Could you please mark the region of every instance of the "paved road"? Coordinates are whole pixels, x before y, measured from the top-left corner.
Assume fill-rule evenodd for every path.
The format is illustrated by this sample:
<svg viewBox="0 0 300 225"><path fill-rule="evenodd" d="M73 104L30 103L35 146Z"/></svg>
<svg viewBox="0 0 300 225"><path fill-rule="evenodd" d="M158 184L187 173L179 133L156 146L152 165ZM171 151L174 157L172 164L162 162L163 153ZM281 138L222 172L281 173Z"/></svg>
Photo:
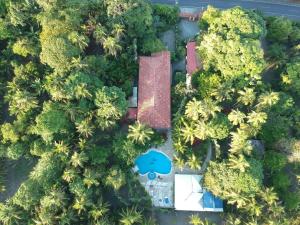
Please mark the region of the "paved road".
<svg viewBox="0 0 300 225"><path fill-rule="evenodd" d="M262 2L247 0L178 0L179 6L184 7L190 7L205 8L208 4L222 9L230 8L238 5L244 8L251 9L257 9L264 12L266 14L272 16L285 16L291 19L296 20L300 20L300 5L273 3L266 2ZM175 0L149 0L154 3L175 4Z"/></svg>

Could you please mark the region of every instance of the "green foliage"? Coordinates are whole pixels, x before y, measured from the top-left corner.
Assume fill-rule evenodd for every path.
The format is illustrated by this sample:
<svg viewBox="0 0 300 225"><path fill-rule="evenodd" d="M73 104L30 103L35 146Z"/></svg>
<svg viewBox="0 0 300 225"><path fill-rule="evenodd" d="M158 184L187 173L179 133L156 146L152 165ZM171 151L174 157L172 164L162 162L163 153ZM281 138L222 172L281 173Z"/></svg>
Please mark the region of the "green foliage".
<svg viewBox="0 0 300 225"><path fill-rule="evenodd" d="M263 140L265 140L267 144L272 146L275 143L282 138L286 137L286 135L289 131L289 129L291 125L291 120L289 116L294 113L294 101L292 97L284 93L280 93L279 97L279 101L276 104L271 107L267 121L262 127L261 134L260 134Z"/></svg>
<svg viewBox="0 0 300 225"><path fill-rule="evenodd" d="M281 170L282 171L276 172L272 177L272 181L271 179L272 184L276 190L280 192L285 193L291 184L291 181L288 175L285 171Z"/></svg>
<svg viewBox="0 0 300 225"><path fill-rule="evenodd" d="M144 54L149 54L157 52L164 50L165 50L165 46L164 45L160 39L153 37L149 37L151 38L146 38L144 41L144 43L141 49L141 52Z"/></svg>
<svg viewBox="0 0 300 225"><path fill-rule="evenodd" d="M146 148L143 146L135 144L134 142L128 139L126 135L119 134L117 135L116 136L113 145L113 149L114 153L120 161L121 162L123 162L129 166L133 166L135 161L136 157L146 151Z"/></svg>
<svg viewBox="0 0 300 225"><path fill-rule="evenodd" d="M267 39L268 39L275 42L282 42L280 43L286 42L291 34L293 29L292 25L292 21L284 17L275 17L277 18L272 18L267 26L268 30Z"/></svg>
<svg viewBox="0 0 300 225"><path fill-rule="evenodd" d="M263 36L265 32L264 22L260 16L253 12L247 11L238 7L220 12L210 7L204 14L202 23L207 24L207 33L202 36L200 45L199 47L200 55L203 61L204 70L208 70L211 68L218 70L226 79L237 78L248 76L258 79L259 75L262 71L265 63L263 57L263 52L260 46L259 38ZM226 35L222 35L222 33L226 33Z"/></svg>
<svg viewBox="0 0 300 225"><path fill-rule="evenodd" d="M72 65L72 61L74 57L78 56L80 52L79 48L73 45L69 40L62 38L58 38L52 37L54 38L49 38L42 42L42 51L40 57L42 62L49 65L51 67L56 70L61 72L66 71L70 69Z"/></svg>
<svg viewBox="0 0 300 225"><path fill-rule="evenodd" d="M288 192L290 191L286 192L283 196L284 204L285 206L289 211L298 210L298 209L300 205L300 193L298 192L294 193L296 192Z"/></svg>
<svg viewBox="0 0 300 225"><path fill-rule="evenodd" d="M105 182L106 185L111 187L116 191L120 189L124 184L125 186L126 180L124 172L122 172L122 170L116 167L111 167L113 168L110 168L106 177Z"/></svg>
<svg viewBox="0 0 300 225"><path fill-rule="evenodd" d="M264 162L264 166L272 173L282 170L286 165L287 163L287 159L285 155L284 154L273 151L267 151L265 155Z"/></svg>
<svg viewBox="0 0 300 225"><path fill-rule="evenodd" d="M220 113L217 117L213 118L208 126L210 127L211 131L211 138L216 139L224 139L229 136L231 125L228 119L225 115L221 114Z"/></svg>
<svg viewBox="0 0 300 225"><path fill-rule="evenodd" d="M33 129L33 132L39 135L43 138L44 141L49 142L53 140L54 139L54 135L63 135L61 134L67 135L69 130L71 126L70 122L65 112L62 110L60 105L56 103L46 103L48 104L44 104L43 110L41 114L39 114L36 118L36 125Z"/></svg>
<svg viewBox="0 0 300 225"><path fill-rule="evenodd" d="M199 48L201 58L203 59L203 67L207 70L212 67L216 68L226 79L239 78L245 75L249 76L253 78L259 78L259 74L261 73L264 68L265 64L263 57L263 52L261 48L258 40L246 38L243 39L238 36L234 36L226 40L222 36L212 32L207 33L209 34L204 35ZM242 56L245 60L241 61L240 59Z"/></svg>
<svg viewBox="0 0 300 225"><path fill-rule="evenodd" d="M27 146L24 145L26 144L19 143L15 143L13 144L12 144L8 146L6 155L9 159L16 160L20 158L22 156L27 152Z"/></svg>
<svg viewBox="0 0 300 225"><path fill-rule="evenodd" d="M287 56L285 52L286 49L285 46L276 42L270 46L267 53L268 53L269 56L273 59L278 60L282 60L287 58Z"/></svg>
<svg viewBox="0 0 300 225"><path fill-rule="evenodd" d="M209 26L209 30L218 33L223 33L230 36L234 34L233 33L243 37L254 38L259 38L265 35L266 31L264 21L262 17L256 13L250 10L246 10L239 7L235 7L227 10L221 11L210 6L204 13L200 21L200 24Z"/></svg>
<svg viewBox="0 0 300 225"><path fill-rule="evenodd" d="M15 206L11 204L12 203L6 204L0 203L0 221L2 221L4 225L17 224L22 220L22 216L24 216L20 210Z"/></svg>
<svg viewBox="0 0 300 225"><path fill-rule="evenodd" d="M20 39L16 41L13 45L12 49L14 53L20 55L24 57L27 57L28 55L37 56L38 54L39 49L37 47L37 43L35 43L31 40L27 38L23 38L25 39Z"/></svg>
<svg viewBox="0 0 300 225"><path fill-rule="evenodd" d="M217 74L212 74L205 71L203 71L198 74L196 74L192 76L193 82L198 87L197 89L201 97L205 98L207 97L211 97L213 94L221 84L221 77Z"/></svg>
<svg viewBox="0 0 300 225"><path fill-rule="evenodd" d="M2 143L4 143L8 142L8 141L12 143L16 143L20 138L17 127L12 124L8 123L6 123L1 126L2 139Z"/></svg>
<svg viewBox="0 0 300 225"><path fill-rule="evenodd" d="M133 77L137 74L138 64L135 57L146 46L149 52L162 50L162 44L157 41L156 30L153 20L152 6L144 0L88 1L69 0L65 1L58 0L44 1L19 0L15 1L0 1L0 38L2 42L2 53L0 58L1 76L0 96L7 104L2 104L1 127L1 138L0 153L1 157L23 160L19 157L37 158L37 163L30 175L12 198L6 203L0 206L0 224L116 224L119 219L123 224L132 221L130 215L124 214L124 218L118 217L124 206L133 209L132 205L142 208L150 207L151 203L148 195L138 182L130 182L133 177L130 170L136 156L146 150L151 145L157 145L163 143L161 135L154 133L144 146L127 140L127 130L121 129L122 136L121 140L114 140L117 122L124 116L127 110L126 94L131 93ZM177 15L164 11L161 15L161 21L176 23ZM149 224L154 222L144 218L142 213L136 222ZM103 195L107 199L114 201L113 207L102 200Z"/></svg>
<svg viewBox="0 0 300 225"><path fill-rule="evenodd" d="M294 92L299 95L300 95L300 58L294 58L296 59L292 59L286 66L286 67L285 71L281 74L282 81L285 88L286 87L288 91Z"/></svg>
<svg viewBox="0 0 300 225"><path fill-rule="evenodd" d="M114 126L119 119L126 113L127 109L127 102L125 97L125 93L119 88L112 86L114 87L108 87L104 86L96 92L96 94L94 102L97 108L96 115L97 122L99 126L101 129L105 129Z"/></svg>
<svg viewBox="0 0 300 225"><path fill-rule="evenodd" d="M229 168L225 162L219 163L211 162L208 168L208 170L204 177L204 183L205 187L209 189L214 195L219 196L224 199L230 199L231 194L238 194L245 197L254 194L260 190L262 186L262 182L263 176L262 166L260 162L253 159L249 160L250 167L245 170L245 172L241 172L235 169Z"/></svg>
<svg viewBox="0 0 300 225"><path fill-rule="evenodd" d="M19 206L26 210L28 210L32 207L38 204L39 201L43 194L41 185L36 181L30 179L21 184L21 185L15 195L13 196L12 201L15 205Z"/></svg>
<svg viewBox="0 0 300 225"><path fill-rule="evenodd" d="M173 26L178 22L179 18L179 8L177 7L167 5L159 4L158 4L153 5L154 24L158 31L161 32L168 30L171 26Z"/></svg>
<svg viewBox="0 0 300 225"><path fill-rule="evenodd" d="M143 146L147 142L151 140L151 137L154 133L152 129L146 125L139 122L137 122L133 125L131 125L129 126L128 137L127 135L128 139L129 139L138 144L142 144Z"/></svg>

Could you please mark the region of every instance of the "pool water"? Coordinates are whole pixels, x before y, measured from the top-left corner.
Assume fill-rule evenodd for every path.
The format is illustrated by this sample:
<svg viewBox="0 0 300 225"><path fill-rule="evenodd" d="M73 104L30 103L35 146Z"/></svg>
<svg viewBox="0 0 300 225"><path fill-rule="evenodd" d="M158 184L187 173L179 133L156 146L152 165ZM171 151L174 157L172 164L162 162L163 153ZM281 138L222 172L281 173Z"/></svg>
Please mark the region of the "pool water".
<svg viewBox="0 0 300 225"><path fill-rule="evenodd" d="M147 153L141 155L135 160L135 164L138 168L138 171L140 175L146 175L147 173L148 179L153 180L157 177L157 174L169 174L171 171L172 164L170 158L163 153L154 149L150 149Z"/></svg>

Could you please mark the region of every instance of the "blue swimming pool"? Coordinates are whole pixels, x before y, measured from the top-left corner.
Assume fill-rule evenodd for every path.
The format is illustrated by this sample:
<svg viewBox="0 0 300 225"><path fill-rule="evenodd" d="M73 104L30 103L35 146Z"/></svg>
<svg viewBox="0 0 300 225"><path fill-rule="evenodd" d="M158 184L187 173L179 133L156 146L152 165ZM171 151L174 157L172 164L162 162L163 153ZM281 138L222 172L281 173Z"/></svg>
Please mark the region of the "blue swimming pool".
<svg viewBox="0 0 300 225"><path fill-rule="evenodd" d="M154 149L150 149L147 153L141 155L135 160L135 164L138 168L138 170L139 174L144 175L148 174L147 175L150 180L154 180L157 176L157 174L169 174L171 171L172 164L170 159L168 156L161 152Z"/></svg>

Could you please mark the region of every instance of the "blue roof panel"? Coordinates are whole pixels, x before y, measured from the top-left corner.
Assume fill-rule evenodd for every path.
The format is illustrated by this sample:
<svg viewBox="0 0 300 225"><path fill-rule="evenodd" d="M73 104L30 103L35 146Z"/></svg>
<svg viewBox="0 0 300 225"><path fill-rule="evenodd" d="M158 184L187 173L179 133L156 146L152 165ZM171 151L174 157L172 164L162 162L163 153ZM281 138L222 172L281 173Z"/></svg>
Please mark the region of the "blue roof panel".
<svg viewBox="0 0 300 225"><path fill-rule="evenodd" d="M220 198L216 197L210 192L206 191L205 193L204 191L203 198L203 207L206 208L221 208L222 210L223 206L223 202Z"/></svg>

